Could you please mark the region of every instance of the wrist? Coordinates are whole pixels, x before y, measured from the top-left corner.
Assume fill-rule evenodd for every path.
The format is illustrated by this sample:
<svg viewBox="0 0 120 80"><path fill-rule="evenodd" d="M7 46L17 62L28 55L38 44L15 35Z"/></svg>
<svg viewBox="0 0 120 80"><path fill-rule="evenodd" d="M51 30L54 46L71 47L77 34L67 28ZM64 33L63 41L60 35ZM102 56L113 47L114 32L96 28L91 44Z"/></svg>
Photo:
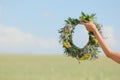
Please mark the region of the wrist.
<svg viewBox="0 0 120 80"><path fill-rule="evenodd" d="M95 28L95 30L94 28L92 32L95 34L93 35L99 34L99 31Z"/></svg>

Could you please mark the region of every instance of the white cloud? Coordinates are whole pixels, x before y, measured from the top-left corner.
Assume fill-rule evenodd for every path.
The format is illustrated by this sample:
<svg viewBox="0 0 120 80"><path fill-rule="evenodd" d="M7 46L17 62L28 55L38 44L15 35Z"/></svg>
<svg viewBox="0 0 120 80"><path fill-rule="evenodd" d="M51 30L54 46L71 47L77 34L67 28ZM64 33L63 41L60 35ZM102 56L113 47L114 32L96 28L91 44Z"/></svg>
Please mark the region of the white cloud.
<svg viewBox="0 0 120 80"><path fill-rule="evenodd" d="M117 42L117 40L114 33L114 29L111 27L107 26L103 26L103 35L105 38L105 39L109 46L114 47L112 46L116 46Z"/></svg>
<svg viewBox="0 0 120 80"><path fill-rule="evenodd" d="M15 27L5 26L0 26L0 52L26 52L30 53L29 52L35 53L33 52L42 53L40 52L44 53L55 52L55 53L59 52L63 52L60 47L61 47L57 40L53 38L51 39L49 39L45 36L44 38L39 36L36 36L29 32L25 32ZM88 39L87 32L85 29L80 27L80 29L76 29L76 30L73 37L74 37L73 39L77 46L81 47L85 45ZM103 35L108 39L105 39L109 46L111 47L115 47L117 43L118 40L116 38L114 34L114 31L112 27L110 27L106 26L102 28L104 29L103 31Z"/></svg>
<svg viewBox="0 0 120 80"><path fill-rule="evenodd" d="M116 33L118 32L114 32L118 30L115 30L115 28L109 26L105 26L103 27L104 31L103 30L104 36L108 39L105 39L106 43L108 44L112 51L114 51L119 52L120 50L120 45L119 47L120 42L119 44L120 39L119 34Z"/></svg>
<svg viewBox="0 0 120 80"><path fill-rule="evenodd" d="M15 49L19 51L22 50L24 50L23 53L24 51L27 52L27 50L32 49L34 53L35 48L36 49L40 49L37 51L39 52L43 50L47 51L47 49L54 49L58 48L58 43L56 39L49 39L36 36L31 33L27 32L24 32L17 28L13 27L6 27L0 26L0 48L3 50L0 50L0 51L5 50L6 50L10 51Z"/></svg>

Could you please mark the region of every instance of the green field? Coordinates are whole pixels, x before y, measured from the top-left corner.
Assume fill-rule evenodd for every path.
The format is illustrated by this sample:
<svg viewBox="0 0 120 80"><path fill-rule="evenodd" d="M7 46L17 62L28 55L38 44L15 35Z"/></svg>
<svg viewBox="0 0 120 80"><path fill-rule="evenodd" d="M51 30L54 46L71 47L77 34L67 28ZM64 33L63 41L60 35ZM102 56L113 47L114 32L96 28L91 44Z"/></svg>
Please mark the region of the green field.
<svg viewBox="0 0 120 80"><path fill-rule="evenodd" d="M0 80L120 80L120 65L107 58L104 57L100 57L99 59L91 61L83 61L80 63L79 64L77 60L70 57L59 55L39 55L33 56L29 55L0 55Z"/></svg>

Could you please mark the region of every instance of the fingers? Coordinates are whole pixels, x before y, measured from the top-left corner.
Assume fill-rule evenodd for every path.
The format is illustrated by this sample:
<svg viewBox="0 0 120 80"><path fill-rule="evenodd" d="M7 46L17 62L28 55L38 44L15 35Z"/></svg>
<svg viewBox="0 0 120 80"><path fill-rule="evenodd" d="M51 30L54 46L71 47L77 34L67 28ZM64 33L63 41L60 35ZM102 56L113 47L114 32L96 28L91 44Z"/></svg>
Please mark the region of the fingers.
<svg viewBox="0 0 120 80"><path fill-rule="evenodd" d="M85 20L82 22L87 23L90 21Z"/></svg>
<svg viewBox="0 0 120 80"><path fill-rule="evenodd" d="M85 20L84 21L80 21L80 24L84 24L84 25L90 21Z"/></svg>

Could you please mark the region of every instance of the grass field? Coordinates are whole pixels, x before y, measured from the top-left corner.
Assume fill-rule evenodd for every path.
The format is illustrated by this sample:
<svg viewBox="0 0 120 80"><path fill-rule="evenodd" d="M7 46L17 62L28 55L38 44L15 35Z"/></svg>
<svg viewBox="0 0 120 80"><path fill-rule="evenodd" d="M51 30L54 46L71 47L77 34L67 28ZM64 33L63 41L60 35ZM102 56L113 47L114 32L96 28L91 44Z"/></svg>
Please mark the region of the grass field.
<svg viewBox="0 0 120 80"><path fill-rule="evenodd" d="M0 55L0 80L120 80L120 65L107 58L103 57L100 57L99 59L91 61L83 61L79 64L77 60L66 56L58 55L40 55L36 56L26 55Z"/></svg>

